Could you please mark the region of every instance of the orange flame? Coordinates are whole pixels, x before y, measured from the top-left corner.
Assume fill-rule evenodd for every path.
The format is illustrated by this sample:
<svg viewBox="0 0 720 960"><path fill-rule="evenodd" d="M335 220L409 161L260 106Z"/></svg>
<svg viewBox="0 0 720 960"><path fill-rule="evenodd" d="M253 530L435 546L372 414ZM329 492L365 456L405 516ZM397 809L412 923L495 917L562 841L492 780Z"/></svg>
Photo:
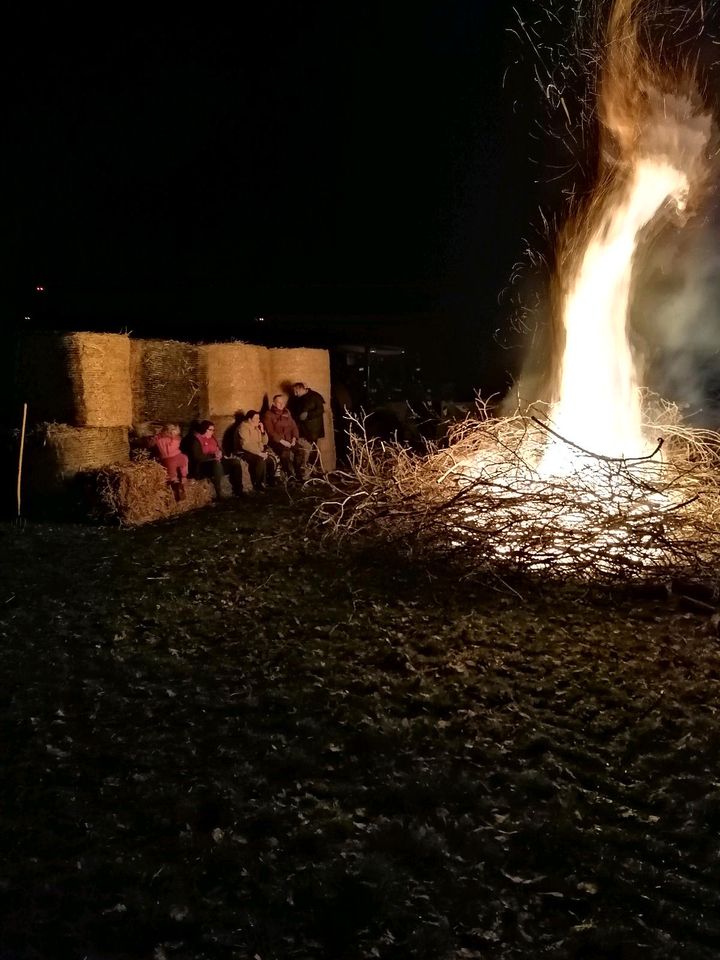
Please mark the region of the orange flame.
<svg viewBox="0 0 720 960"><path fill-rule="evenodd" d="M674 79L651 65L640 41L641 5L637 0L616 0L609 19L598 109L601 125L599 184L583 216L573 219L562 237L556 278L559 328L555 394L550 416L557 433L604 456L633 457L648 453L648 441L643 437L638 374L628 334L628 323L633 267L639 244L647 227L671 208L685 210L689 194L705 177L705 155L711 129L711 117L703 112L691 78ZM576 458L566 445L552 441L540 466L542 474L562 475L576 467Z"/></svg>

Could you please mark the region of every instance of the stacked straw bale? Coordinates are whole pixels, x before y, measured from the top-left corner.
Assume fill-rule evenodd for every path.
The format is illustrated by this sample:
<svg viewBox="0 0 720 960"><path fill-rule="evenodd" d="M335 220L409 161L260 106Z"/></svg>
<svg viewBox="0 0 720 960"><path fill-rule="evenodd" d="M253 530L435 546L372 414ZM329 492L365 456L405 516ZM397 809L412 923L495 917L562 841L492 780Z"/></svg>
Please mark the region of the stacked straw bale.
<svg viewBox="0 0 720 960"><path fill-rule="evenodd" d="M335 469L336 457L331 406L331 387L329 354L327 350L306 348L276 348L271 351L270 399L275 393L291 393L292 383L303 382L322 395L325 401L325 437L318 442L324 469L328 471Z"/></svg>
<svg viewBox="0 0 720 960"><path fill-rule="evenodd" d="M315 349L273 349L241 342L195 345L174 341L134 340L124 335L89 333L51 333L27 335L19 343L16 380L18 400L28 402L31 430L26 454L25 483L31 494L50 497L69 488L69 482L79 474L114 467L102 480L107 491L114 484L114 497L126 502L118 491L138 487L142 471L129 467L128 426L173 421L187 428L195 419L210 418L216 422L218 440L229 434L236 411L263 410L276 392L290 392L292 383L301 380L323 395L326 402L325 438L319 443L324 469L335 469L335 453L330 401L330 373L328 352ZM123 507L116 512L121 523L146 522L126 517L143 516L152 519L168 515L167 504L168 490L163 486L155 507ZM191 501L186 507L172 507L169 513L203 504Z"/></svg>
<svg viewBox="0 0 720 960"><path fill-rule="evenodd" d="M85 471L81 476L86 501L90 504L91 511L97 518L130 527L166 518L205 506L212 501L215 492L208 481L190 482L185 486L186 496L183 501L176 501L167 482L166 470L157 462L146 457L131 462L108 465L95 470Z"/></svg>
<svg viewBox="0 0 720 960"><path fill-rule="evenodd" d="M270 385L271 351L265 347L239 342L208 344L200 347L201 390L200 403L202 415L218 422L223 419L232 418L237 410L261 409Z"/></svg>
<svg viewBox="0 0 720 960"><path fill-rule="evenodd" d="M123 335L78 332L33 334L21 339L18 350L17 375L18 398L28 403L28 419L31 426L25 457L24 484L31 501L44 508L54 498L60 501L69 491L78 472L129 459L128 427L132 419L132 400L130 384L130 346L128 337Z"/></svg>
<svg viewBox="0 0 720 960"><path fill-rule="evenodd" d="M71 481L82 471L129 460L128 431L126 427L75 427L64 424L51 423L37 426L28 438L25 456L23 475L27 489L31 496L57 495L65 492Z"/></svg>
<svg viewBox="0 0 720 960"><path fill-rule="evenodd" d="M132 422L132 397L130 383L130 341L126 335L82 333L33 334L23 338L19 344L17 370L18 399L27 403L31 423L58 422L74 426L99 428L126 427Z"/></svg>
<svg viewBox="0 0 720 960"><path fill-rule="evenodd" d="M147 422L176 422L185 427L200 417L200 387L199 348L195 345L173 341L151 340L131 340L130 345L130 363L133 412L131 420L135 424Z"/></svg>

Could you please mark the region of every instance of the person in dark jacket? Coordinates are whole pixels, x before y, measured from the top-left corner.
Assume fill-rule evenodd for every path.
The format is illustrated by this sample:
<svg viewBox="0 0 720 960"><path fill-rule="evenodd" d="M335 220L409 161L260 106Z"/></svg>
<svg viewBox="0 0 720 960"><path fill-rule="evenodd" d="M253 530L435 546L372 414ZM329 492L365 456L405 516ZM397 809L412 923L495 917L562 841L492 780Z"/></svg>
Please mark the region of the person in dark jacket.
<svg viewBox="0 0 720 960"><path fill-rule="evenodd" d="M187 450L189 458L191 476L195 479L211 479L215 489L217 499L221 499L223 470L222 463L222 452L215 436L215 424L208 420L202 420L188 437Z"/></svg>
<svg viewBox="0 0 720 960"><path fill-rule="evenodd" d="M305 449L307 465L305 473L307 477L319 458L318 441L325 436L324 425L324 398L316 391L311 389L304 382L295 382L292 387L293 393L290 403L291 412L297 423L300 436L300 446Z"/></svg>
<svg viewBox="0 0 720 960"><path fill-rule="evenodd" d="M306 450L299 442L300 438L298 427L287 407L287 397L283 394L279 394L273 397L272 404L265 414L263 420L270 447L276 454L287 477L303 481L307 459Z"/></svg>
<svg viewBox="0 0 720 960"><path fill-rule="evenodd" d="M306 383L298 382L292 386L293 396L289 405L292 414L298 426L300 437L311 443L315 443L325 436L324 425L324 410L325 402L323 397L316 391L309 388Z"/></svg>

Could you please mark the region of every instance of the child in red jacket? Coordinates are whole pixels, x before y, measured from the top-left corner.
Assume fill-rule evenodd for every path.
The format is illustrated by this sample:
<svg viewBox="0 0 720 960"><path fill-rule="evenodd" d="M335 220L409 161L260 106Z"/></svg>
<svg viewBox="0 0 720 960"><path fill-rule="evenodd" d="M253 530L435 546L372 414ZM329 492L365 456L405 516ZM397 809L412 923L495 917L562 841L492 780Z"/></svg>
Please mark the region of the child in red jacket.
<svg viewBox="0 0 720 960"><path fill-rule="evenodd" d="M178 424L168 423L151 439L150 446L155 452L161 464L166 470L176 500L182 500L185 496L183 484L188 478L188 458L180 449L181 432Z"/></svg>

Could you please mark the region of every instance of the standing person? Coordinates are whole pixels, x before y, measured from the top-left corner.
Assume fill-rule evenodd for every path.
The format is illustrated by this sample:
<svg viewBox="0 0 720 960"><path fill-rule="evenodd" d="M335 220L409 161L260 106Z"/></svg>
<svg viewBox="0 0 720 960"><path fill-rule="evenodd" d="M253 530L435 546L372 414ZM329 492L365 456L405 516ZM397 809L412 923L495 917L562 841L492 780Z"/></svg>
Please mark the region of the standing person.
<svg viewBox="0 0 720 960"><path fill-rule="evenodd" d="M287 407L287 398L283 393L273 396L272 404L265 414L264 419L264 425L268 436L270 448L276 453L287 477L291 479L303 480L306 462L306 451L299 445L300 434L296 423Z"/></svg>
<svg viewBox="0 0 720 960"><path fill-rule="evenodd" d="M188 479L188 457L180 450L181 436L180 426L173 423L166 423L160 430L149 442L149 447L154 450L160 463L164 467L176 501L185 500L184 482Z"/></svg>
<svg viewBox="0 0 720 960"><path fill-rule="evenodd" d="M215 436L215 424L208 420L202 420L192 433L189 440L188 449L192 475L196 479L208 478L212 480L217 499L221 499L223 470L222 465L222 452Z"/></svg>
<svg viewBox="0 0 720 960"><path fill-rule="evenodd" d="M268 436L261 422L259 412L255 410L249 410L238 426L236 432L236 451L248 465L253 489L257 491L265 489L266 483L272 485L274 477L274 460L268 452Z"/></svg>
<svg viewBox="0 0 720 960"><path fill-rule="evenodd" d="M298 426L300 437L299 443L305 449L307 466L306 471L306 476L318 460L319 454L317 444L319 439L325 437L324 424L324 398L316 391L311 389L304 382L295 382L292 387L293 397L290 402L291 410Z"/></svg>

